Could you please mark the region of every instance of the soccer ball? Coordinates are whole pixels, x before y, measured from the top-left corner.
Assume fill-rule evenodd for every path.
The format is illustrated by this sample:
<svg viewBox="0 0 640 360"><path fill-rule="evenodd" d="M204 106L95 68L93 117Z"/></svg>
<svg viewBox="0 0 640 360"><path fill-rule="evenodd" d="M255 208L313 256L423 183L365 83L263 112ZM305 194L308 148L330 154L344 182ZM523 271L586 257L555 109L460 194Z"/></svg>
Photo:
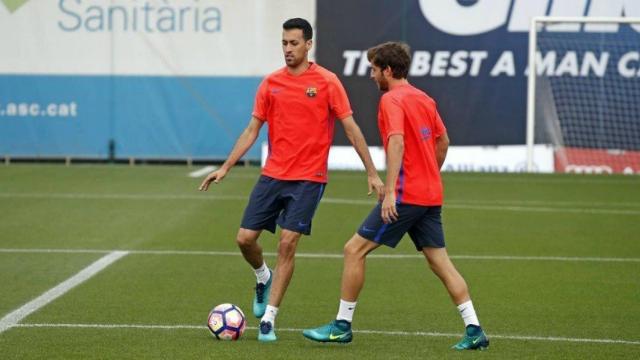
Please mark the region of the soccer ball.
<svg viewBox="0 0 640 360"><path fill-rule="evenodd" d="M245 330L246 322L244 314L238 306L232 304L226 303L217 306L208 314L207 325L212 334L219 340L238 340Z"/></svg>

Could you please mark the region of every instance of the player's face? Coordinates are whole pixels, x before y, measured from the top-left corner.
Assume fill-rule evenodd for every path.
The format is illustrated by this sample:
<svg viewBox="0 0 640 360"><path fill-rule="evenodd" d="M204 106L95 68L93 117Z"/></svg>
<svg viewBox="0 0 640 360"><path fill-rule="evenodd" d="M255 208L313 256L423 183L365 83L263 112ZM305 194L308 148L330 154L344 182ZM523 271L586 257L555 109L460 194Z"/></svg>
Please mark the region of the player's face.
<svg viewBox="0 0 640 360"><path fill-rule="evenodd" d="M388 91L389 87L388 86L388 82L384 75L384 71L379 67L373 64L372 63L371 68L370 77L376 82L377 86L380 90L384 92Z"/></svg>
<svg viewBox="0 0 640 360"><path fill-rule="evenodd" d="M312 42L311 40L305 41L303 35L303 31L300 29L292 29L288 30L284 30L282 37L282 47L287 67L296 67L306 60L308 55L308 52L311 48Z"/></svg>

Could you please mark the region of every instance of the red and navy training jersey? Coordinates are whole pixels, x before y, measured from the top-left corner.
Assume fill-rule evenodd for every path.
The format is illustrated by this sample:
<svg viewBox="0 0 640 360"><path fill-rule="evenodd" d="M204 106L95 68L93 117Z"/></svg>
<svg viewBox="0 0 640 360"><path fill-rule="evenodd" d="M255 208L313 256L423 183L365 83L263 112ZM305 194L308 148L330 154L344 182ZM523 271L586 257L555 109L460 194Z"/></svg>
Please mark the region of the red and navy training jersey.
<svg viewBox="0 0 640 360"><path fill-rule="evenodd" d="M388 144L388 140L391 135L398 134L403 136L405 145L401 168L396 185L396 201L400 203L427 206L435 206L442 205L443 199L443 190L438 163L436 157L436 139L446 133L446 129L438 113L435 101L422 91L409 84L405 84L394 88L384 94L379 102L378 123L383 143L386 151Z"/></svg>
<svg viewBox="0 0 640 360"><path fill-rule="evenodd" d="M335 74L312 62L309 68L302 74L295 76L290 74L286 67L282 68L267 76L260 85L256 95L253 116L268 123L268 134L269 154L261 174L281 180L306 180L323 183L327 183L327 161L330 147L333 140L335 119L346 119L352 112L345 90Z"/></svg>

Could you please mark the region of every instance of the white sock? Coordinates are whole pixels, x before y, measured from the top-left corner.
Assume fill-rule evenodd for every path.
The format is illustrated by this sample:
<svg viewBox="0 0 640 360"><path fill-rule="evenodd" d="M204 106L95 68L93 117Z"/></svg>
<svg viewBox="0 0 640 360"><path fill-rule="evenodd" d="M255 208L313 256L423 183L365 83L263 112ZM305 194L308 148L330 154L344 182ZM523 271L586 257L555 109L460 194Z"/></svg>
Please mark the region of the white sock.
<svg viewBox="0 0 640 360"><path fill-rule="evenodd" d="M464 322L465 326L472 325L480 326L478 319L471 300L463 303L457 306L460 314Z"/></svg>
<svg viewBox="0 0 640 360"><path fill-rule="evenodd" d="M255 275L256 273L257 282L265 284L269 281L271 275L269 269L266 264L266 262L263 262L262 266L258 269L254 269Z"/></svg>
<svg viewBox="0 0 640 360"><path fill-rule="evenodd" d="M337 320L345 320L349 322L350 323L352 322L353 316L357 302L349 302L341 299L338 313L336 317Z"/></svg>
<svg viewBox="0 0 640 360"><path fill-rule="evenodd" d="M278 312L278 307L270 306L272 305L268 305L267 304L265 313L261 319L261 323L263 321L271 322L272 326L276 327L275 326L275 318Z"/></svg>

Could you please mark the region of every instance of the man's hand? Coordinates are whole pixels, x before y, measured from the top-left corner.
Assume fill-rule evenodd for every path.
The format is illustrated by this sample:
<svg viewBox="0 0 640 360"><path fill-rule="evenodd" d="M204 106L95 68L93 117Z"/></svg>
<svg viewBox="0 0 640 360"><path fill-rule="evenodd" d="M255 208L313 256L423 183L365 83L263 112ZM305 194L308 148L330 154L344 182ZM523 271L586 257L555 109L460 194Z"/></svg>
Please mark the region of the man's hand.
<svg viewBox="0 0 640 360"><path fill-rule="evenodd" d="M212 172L204 179L199 188L200 191L207 191L211 182L218 183L226 176L227 172L226 168L221 168L217 170Z"/></svg>
<svg viewBox="0 0 640 360"><path fill-rule="evenodd" d="M368 196L369 196L375 191L377 195L379 201L382 201L384 197L384 184L381 179L376 173L374 176L369 175L368 178Z"/></svg>
<svg viewBox="0 0 640 360"><path fill-rule="evenodd" d="M395 192L391 192L386 194L382 203L381 211L381 215L382 219L385 224L391 223L397 220L399 216L396 207L396 199Z"/></svg>

